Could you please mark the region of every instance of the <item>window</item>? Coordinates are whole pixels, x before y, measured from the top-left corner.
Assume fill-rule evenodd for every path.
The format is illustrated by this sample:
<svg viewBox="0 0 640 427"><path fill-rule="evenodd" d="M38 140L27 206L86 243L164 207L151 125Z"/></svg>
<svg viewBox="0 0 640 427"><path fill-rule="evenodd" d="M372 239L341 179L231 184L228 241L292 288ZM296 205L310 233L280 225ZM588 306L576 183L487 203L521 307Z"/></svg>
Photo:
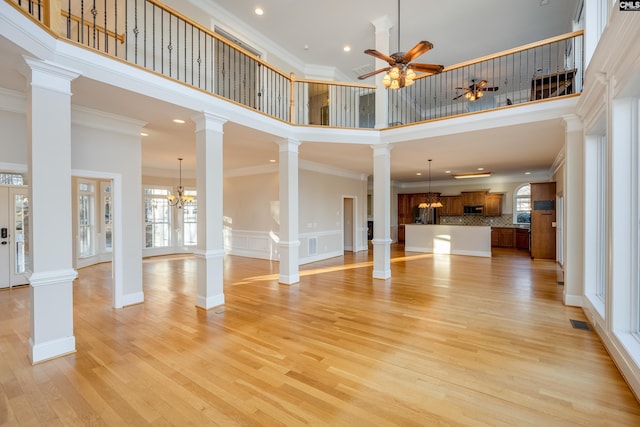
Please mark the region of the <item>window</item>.
<svg viewBox="0 0 640 427"><path fill-rule="evenodd" d="M186 246L195 246L197 243L197 199L194 199L182 208L183 218L183 244ZM197 194L195 190L185 190L185 195L195 197Z"/></svg>
<svg viewBox="0 0 640 427"><path fill-rule="evenodd" d="M79 192L78 209L79 258L95 256L95 183L88 181L79 181L78 188Z"/></svg>
<svg viewBox="0 0 640 427"><path fill-rule="evenodd" d="M0 184L9 185L23 185L24 183L23 177L21 174L13 173L6 173L2 172L4 173L0 173Z"/></svg>
<svg viewBox="0 0 640 427"><path fill-rule="evenodd" d="M607 253L607 224L608 222L606 204L606 190L608 182L607 173L607 136L601 134L597 148L598 152L596 171L597 183L596 200L594 212L596 223L596 262L595 266L596 280L596 296L604 303L606 299Z"/></svg>
<svg viewBox="0 0 640 427"><path fill-rule="evenodd" d="M151 248L168 247L170 244L170 207L167 197L171 192L165 188L144 188L144 214L145 236L145 248Z"/></svg>
<svg viewBox="0 0 640 427"><path fill-rule="evenodd" d="M519 224L530 224L531 220L531 190L529 184L524 184L516 189L514 199L514 207L515 205L514 214L515 214L514 223Z"/></svg>

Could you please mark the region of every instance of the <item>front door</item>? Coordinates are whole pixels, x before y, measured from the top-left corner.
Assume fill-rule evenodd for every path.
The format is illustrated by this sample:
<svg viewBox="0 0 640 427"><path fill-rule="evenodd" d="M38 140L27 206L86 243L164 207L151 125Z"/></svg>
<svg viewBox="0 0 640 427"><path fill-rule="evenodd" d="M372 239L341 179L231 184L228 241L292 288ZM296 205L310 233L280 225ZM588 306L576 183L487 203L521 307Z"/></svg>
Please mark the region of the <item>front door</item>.
<svg viewBox="0 0 640 427"><path fill-rule="evenodd" d="M27 187L0 186L0 288L4 288L28 283L26 275L26 268L29 259L28 246L26 235L28 224L28 210Z"/></svg>

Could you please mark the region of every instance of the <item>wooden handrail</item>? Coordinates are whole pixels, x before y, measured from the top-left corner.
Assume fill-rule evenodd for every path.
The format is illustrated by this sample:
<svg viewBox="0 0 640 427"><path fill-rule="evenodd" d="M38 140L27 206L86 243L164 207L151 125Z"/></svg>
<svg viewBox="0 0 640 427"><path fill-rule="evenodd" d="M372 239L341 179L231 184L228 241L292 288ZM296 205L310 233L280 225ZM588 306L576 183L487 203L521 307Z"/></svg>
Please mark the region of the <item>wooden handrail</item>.
<svg viewBox="0 0 640 427"><path fill-rule="evenodd" d="M579 30L570 33L564 34L528 44L478 58L470 60L450 66L446 66L443 70L443 72L451 71L456 69L475 64L492 60L501 57L524 51L538 47L583 35L584 35L584 30ZM429 77L429 75L424 75L417 77L420 78Z"/></svg>
<svg viewBox="0 0 640 427"><path fill-rule="evenodd" d="M84 20L77 16L72 14L70 15L68 11L64 10L61 10L61 15L65 18L70 19L80 25L85 25L89 27L97 30L98 32L105 33L110 37L114 39L119 40L122 45L125 41L125 33L119 35L112 31L104 28L104 27L97 25L90 21L85 19Z"/></svg>

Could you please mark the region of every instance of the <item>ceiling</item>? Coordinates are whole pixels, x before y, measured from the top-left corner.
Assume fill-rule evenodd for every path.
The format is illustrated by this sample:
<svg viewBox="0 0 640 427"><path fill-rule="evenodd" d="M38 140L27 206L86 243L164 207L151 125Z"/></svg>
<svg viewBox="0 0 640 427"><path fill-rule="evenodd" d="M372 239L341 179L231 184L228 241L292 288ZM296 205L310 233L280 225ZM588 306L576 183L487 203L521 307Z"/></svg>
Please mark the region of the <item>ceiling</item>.
<svg viewBox="0 0 640 427"><path fill-rule="evenodd" d="M396 21L397 5L379 0L306 2L290 0L259 0L255 2L223 1L224 12L211 0L188 0L194 5L236 24L237 30L252 46L268 51L267 60L275 58L273 51L293 55L275 62L296 64L294 68L310 65L335 68L337 74L353 81L357 75L353 70L373 65L373 58L361 52L365 49L375 47L372 20L387 15L392 22ZM453 2L429 0L403 0L401 8L401 38L403 51L424 39L434 42L435 48L416 61L450 65L571 31L571 21L579 0L460 0ZM427 138L415 138L393 147L391 159L391 179L399 181L425 181L429 158L433 158L433 180L451 180L445 171L470 172L481 166L501 177L548 170L563 145L564 131L560 118L516 126L501 126ZM74 104L128 117L146 122L147 137L143 137L143 172L168 175L178 170L177 157L184 157L183 170L185 176L193 175L195 164L194 124L189 120L194 112L81 77L73 82ZM224 127L224 171L265 166L278 157L278 137L229 122ZM299 159L368 175L373 173L372 149L367 145L302 142ZM21 61L20 49L0 37L0 87L24 92L24 80L12 65ZM261 16L255 15L252 9L259 4L266 12ZM174 0L165 2L178 10L181 2ZM187 122L181 125L173 123L172 118L183 118ZM391 47L398 43L392 29ZM352 47L351 52L341 50L346 43Z"/></svg>

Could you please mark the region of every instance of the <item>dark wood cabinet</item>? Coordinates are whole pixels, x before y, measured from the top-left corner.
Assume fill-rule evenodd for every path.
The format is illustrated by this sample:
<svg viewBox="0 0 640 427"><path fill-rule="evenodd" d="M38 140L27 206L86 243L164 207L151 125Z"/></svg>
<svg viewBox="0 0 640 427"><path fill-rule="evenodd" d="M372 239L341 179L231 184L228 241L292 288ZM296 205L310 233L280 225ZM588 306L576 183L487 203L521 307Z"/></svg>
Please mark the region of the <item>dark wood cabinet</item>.
<svg viewBox="0 0 640 427"><path fill-rule="evenodd" d="M461 192L462 202L463 206L484 206L485 202L486 191L474 191L472 192Z"/></svg>
<svg viewBox="0 0 640 427"><path fill-rule="evenodd" d="M503 195L499 193L495 193L493 194L488 194L485 196L484 211L484 216L491 217L498 216L502 216L502 199Z"/></svg>
<svg viewBox="0 0 640 427"><path fill-rule="evenodd" d="M555 207L556 187L555 182L544 182L542 183L531 183L531 200L532 204L531 219L531 257L543 259L556 259L556 214Z"/></svg>
<svg viewBox="0 0 640 427"><path fill-rule="evenodd" d="M515 238L516 234L514 228L500 227L492 227L491 234L491 246L494 247L513 248L516 246L516 242Z"/></svg>
<svg viewBox="0 0 640 427"><path fill-rule="evenodd" d="M397 237L398 242L405 242L405 224L413 224L420 220L426 219L426 212L419 208L420 203L427 202L429 201L429 193L411 193L409 194L398 194L397 199L398 206L397 211L397 222L398 226ZM440 197L440 193L433 192L431 200L434 201Z"/></svg>
<svg viewBox="0 0 640 427"><path fill-rule="evenodd" d="M442 207L440 211L440 216L463 216L463 211L462 196L441 196Z"/></svg>
<svg viewBox="0 0 640 427"><path fill-rule="evenodd" d="M530 233L528 229L516 229L516 248L518 249L525 250L529 251L530 237L529 238Z"/></svg>

